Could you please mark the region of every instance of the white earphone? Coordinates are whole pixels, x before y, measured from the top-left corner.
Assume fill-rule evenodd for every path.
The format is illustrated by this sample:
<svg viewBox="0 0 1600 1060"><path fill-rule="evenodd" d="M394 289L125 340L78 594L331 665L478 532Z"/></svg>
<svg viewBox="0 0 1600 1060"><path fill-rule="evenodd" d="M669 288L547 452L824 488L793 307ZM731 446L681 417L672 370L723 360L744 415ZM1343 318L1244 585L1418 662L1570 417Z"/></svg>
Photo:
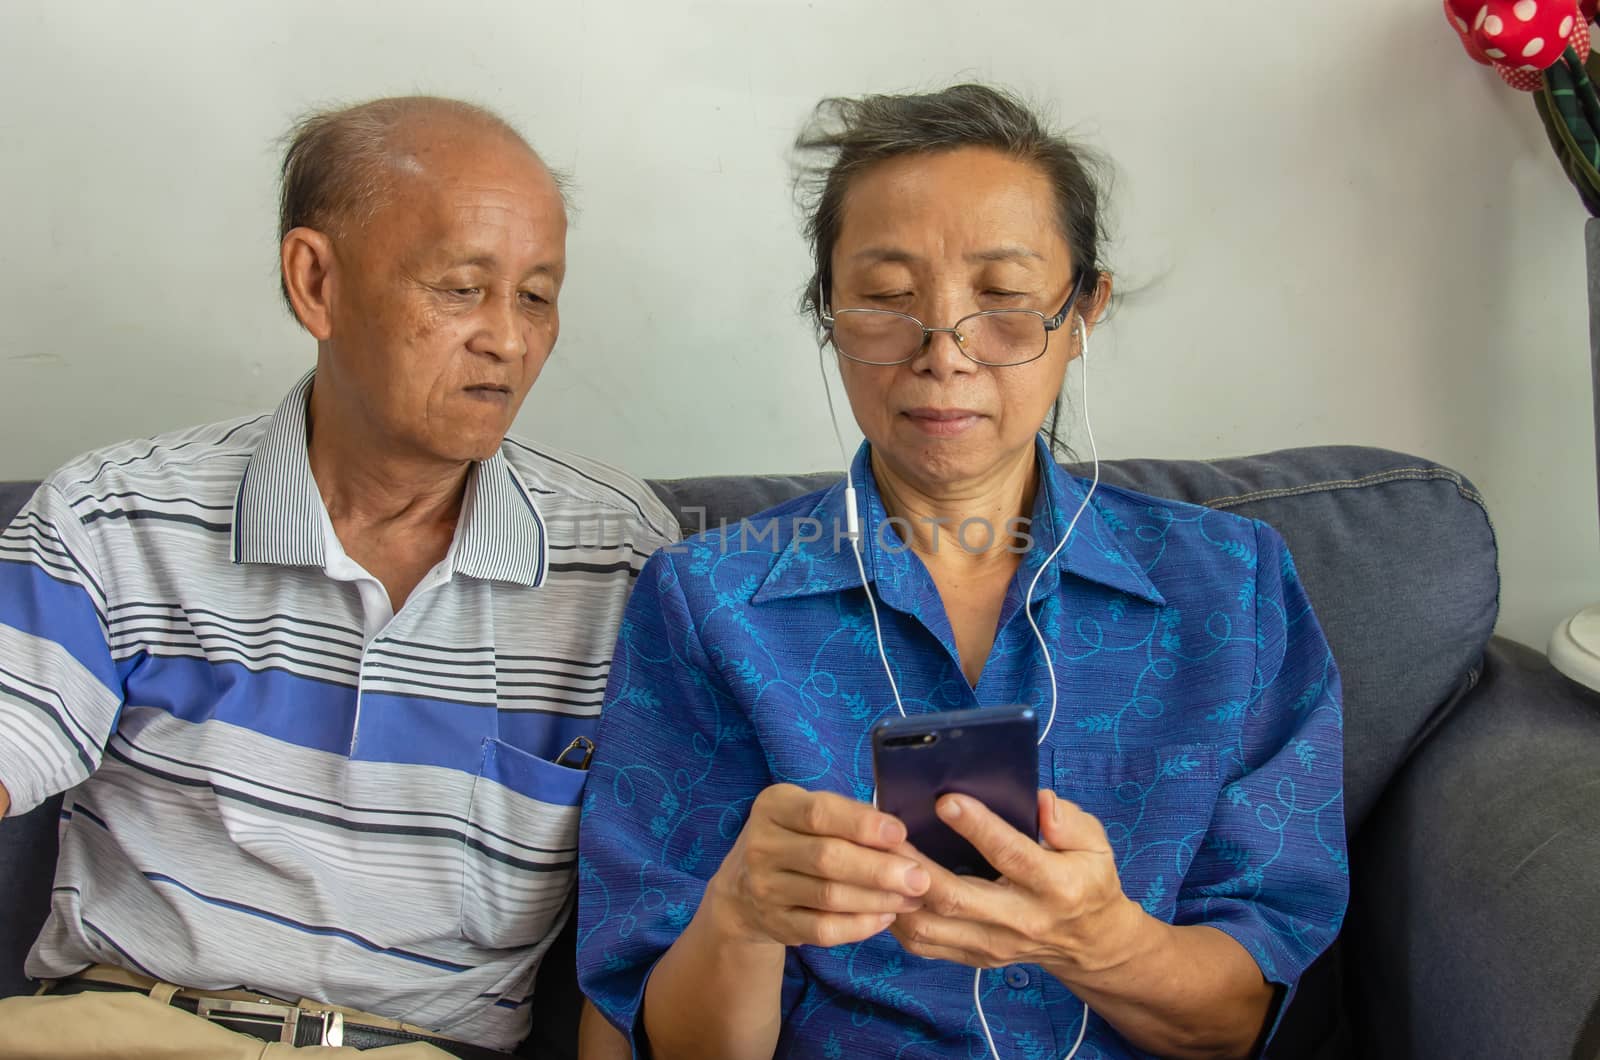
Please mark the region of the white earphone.
<svg viewBox="0 0 1600 1060"><path fill-rule="evenodd" d="M1074 330L1079 340L1081 365L1080 378L1084 421L1092 455L1092 481L1060 540L1030 581L1025 597L1023 609L1043 653L1050 684L1050 708L1046 723L1037 741L1042 746L1053 725L1057 712L1058 686L1051 652L1031 610L1032 595L1043 572L1052 565L1067 543L1098 487L1100 479L1100 464L1089 413L1087 386L1088 334L1081 312L1074 312ZM846 528L868 603L878 652L900 716L906 716L899 690L886 654L874 594L867 580L860 543L861 522L849 458L845 453L831 396L831 390L819 347L819 367L822 371L829 412L845 463L846 475ZM973 1002L992 1060L1001 1060L980 1000L982 969L975 969L973 981ZM1076 1042L1062 1060L1073 1060L1084 1039L1090 1015L1088 1003L1084 1001L1082 1018Z"/></svg>

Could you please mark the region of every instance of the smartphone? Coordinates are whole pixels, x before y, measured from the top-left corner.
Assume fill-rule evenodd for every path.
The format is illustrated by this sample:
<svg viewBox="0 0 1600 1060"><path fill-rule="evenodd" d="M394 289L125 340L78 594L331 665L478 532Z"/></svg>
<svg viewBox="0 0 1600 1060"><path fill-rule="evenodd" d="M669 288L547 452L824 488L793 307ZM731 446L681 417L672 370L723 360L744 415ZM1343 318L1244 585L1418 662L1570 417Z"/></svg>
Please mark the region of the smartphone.
<svg viewBox="0 0 1600 1060"><path fill-rule="evenodd" d="M1037 841L1037 804L1038 760L1035 712L1031 706L1013 705L922 714L880 722L872 730L876 807L899 818L906 825L910 844L953 873L995 879L1000 875L975 848L936 816L935 803L943 794L960 793L977 799L1019 831Z"/></svg>

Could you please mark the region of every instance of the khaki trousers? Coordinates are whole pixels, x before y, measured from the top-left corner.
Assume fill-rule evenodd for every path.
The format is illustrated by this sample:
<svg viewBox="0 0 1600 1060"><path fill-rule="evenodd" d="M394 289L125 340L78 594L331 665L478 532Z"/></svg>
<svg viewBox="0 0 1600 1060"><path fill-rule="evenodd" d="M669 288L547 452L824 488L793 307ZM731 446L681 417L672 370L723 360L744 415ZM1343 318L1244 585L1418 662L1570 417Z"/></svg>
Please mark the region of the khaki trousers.
<svg viewBox="0 0 1600 1060"><path fill-rule="evenodd" d="M351 1047L294 1046L267 1042L225 1028L167 1003L180 989L102 965L84 974L86 978L137 985L147 993L96 991L67 995L44 994L0 1000L0 1057L4 1060L291 1060L353 1060L369 1056L378 1060L454 1060L441 1050L420 1042L362 1051ZM408 1025L332 1006L302 1003L306 1006L358 1015L361 1023L400 1028ZM256 996L232 991L203 995L244 999Z"/></svg>

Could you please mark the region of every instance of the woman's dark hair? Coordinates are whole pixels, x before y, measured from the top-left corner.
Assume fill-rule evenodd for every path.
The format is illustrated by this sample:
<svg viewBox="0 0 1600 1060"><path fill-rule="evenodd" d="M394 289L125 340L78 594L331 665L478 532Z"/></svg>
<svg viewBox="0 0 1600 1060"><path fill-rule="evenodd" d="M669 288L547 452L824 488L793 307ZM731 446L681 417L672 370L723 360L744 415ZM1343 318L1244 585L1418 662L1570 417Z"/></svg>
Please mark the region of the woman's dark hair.
<svg viewBox="0 0 1600 1060"><path fill-rule="evenodd" d="M796 189L805 217L805 233L812 253L813 271L801 299L801 309L820 325L822 292L831 290L831 257L839 235L845 199L854 178L874 165L902 156L977 147L991 148L1037 167L1049 181L1055 194L1059 227L1073 255L1081 307L1094 299L1098 278L1106 271L1101 258L1106 164L1089 150L1047 127L1034 110L1008 90L968 82L930 93L823 99L795 142ZM1058 449L1057 429L1061 404L1058 399L1046 429L1052 449Z"/></svg>

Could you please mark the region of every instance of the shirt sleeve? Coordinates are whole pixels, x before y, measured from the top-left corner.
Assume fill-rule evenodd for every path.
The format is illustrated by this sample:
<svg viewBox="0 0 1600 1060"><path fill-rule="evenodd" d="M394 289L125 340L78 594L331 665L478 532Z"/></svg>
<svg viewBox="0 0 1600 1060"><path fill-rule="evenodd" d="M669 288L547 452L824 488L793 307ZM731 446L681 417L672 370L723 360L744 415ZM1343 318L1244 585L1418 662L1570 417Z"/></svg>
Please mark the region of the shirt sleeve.
<svg viewBox="0 0 1600 1060"><path fill-rule="evenodd" d="M107 604L93 540L59 488L46 481L0 537L0 780L10 796L12 816L34 808L51 796L83 781L96 769L123 702L122 685L111 655L106 617Z"/></svg>
<svg viewBox="0 0 1600 1060"><path fill-rule="evenodd" d="M596 754L586 792L580 829L578 969L581 988L608 1020L634 1041L636 1055L646 1055L640 1018L647 975L695 914L707 883L739 835L755 797L772 781L746 713L723 683L701 643L697 620L685 597L674 560L685 558L674 549L655 553L642 570L622 622L603 705Z"/></svg>
<svg viewBox="0 0 1600 1060"><path fill-rule="evenodd" d="M1299 976L1339 933L1348 900L1348 870L1343 809L1342 711L1338 670L1280 535L1257 521L1256 629L1257 663L1240 730L1222 752L1225 781L1209 829L1182 884L1173 923L1207 925L1233 936L1256 960L1266 980L1280 985L1278 1015L1285 1009Z"/></svg>

